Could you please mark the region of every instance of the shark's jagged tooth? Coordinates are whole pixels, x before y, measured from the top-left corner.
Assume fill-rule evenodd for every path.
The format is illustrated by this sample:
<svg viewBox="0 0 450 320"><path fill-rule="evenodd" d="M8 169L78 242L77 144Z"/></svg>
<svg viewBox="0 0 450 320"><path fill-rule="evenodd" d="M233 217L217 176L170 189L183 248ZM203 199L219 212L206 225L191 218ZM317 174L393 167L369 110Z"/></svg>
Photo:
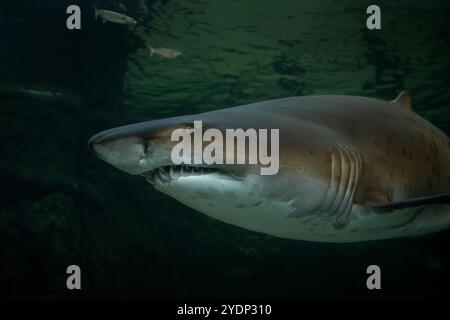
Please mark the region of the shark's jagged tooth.
<svg viewBox="0 0 450 320"><path fill-rule="evenodd" d="M159 175L156 174L154 178L155 179L153 179L156 184L162 184L162 182Z"/></svg>

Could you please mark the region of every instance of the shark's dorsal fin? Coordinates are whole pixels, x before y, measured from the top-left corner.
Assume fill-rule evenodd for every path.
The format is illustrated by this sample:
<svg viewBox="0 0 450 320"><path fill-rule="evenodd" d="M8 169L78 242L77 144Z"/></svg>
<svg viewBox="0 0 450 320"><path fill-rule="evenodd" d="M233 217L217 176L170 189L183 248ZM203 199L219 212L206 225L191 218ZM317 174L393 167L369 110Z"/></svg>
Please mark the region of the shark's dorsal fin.
<svg viewBox="0 0 450 320"><path fill-rule="evenodd" d="M440 194L426 197L416 198L405 200L394 202L378 204L374 204L368 205L375 209L379 209L385 211L389 211L414 207L426 205L441 204L450 205L450 194Z"/></svg>
<svg viewBox="0 0 450 320"><path fill-rule="evenodd" d="M410 110L412 109L412 99L410 93L407 91L403 91L399 93L399 94L395 99L390 102L393 103L401 105L404 108Z"/></svg>

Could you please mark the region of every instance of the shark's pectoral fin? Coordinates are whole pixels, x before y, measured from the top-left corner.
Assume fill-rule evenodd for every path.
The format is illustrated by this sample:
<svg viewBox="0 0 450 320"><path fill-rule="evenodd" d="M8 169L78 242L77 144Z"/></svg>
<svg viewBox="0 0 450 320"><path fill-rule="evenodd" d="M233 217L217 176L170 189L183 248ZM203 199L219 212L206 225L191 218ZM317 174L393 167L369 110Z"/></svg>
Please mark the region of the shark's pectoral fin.
<svg viewBox="0 0 450 320"><path fill-rule="evenodd" d="M382 213L386 213L391 212L394 210L403 209L420 206L426 205L439 204L443 204L450 205L450 194L440 194L426 197L416 198L405 200L387 203L382 203L378 204L374 203L370 203L367 205L371 207Z"/></svg>
<svg viewBox="0 0 450 320"><path fill-rule="evenodd" d="M407 91L402 91L395 99L391 101L391 103L398 104L404 108L410 110L412 110L412 99L410 93Z"/></svg>

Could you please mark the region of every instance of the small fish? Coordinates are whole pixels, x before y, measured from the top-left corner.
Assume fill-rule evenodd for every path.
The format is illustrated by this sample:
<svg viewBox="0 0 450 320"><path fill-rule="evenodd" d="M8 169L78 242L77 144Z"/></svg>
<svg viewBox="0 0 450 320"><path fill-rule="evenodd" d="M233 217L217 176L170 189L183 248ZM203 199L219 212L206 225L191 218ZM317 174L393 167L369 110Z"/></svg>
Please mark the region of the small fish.
<svg viewBox="0 0 450 320"><path fill-rule="evenodd" d="M47 91L31 89L21 89L17 91L23 94L33 96L45 98L53 98L58 96L62 96L62 93L58 92L51 91Z"/></svg>
<svg viewBox="0 0 450 320"><path fill-rule="evenodd" d="M120 24L133 25L137 24L137 21L133 18L120 13L108 10L98 9L93 5L95 13L96 20L98 16L102 18L103 22L108 21L114 23Z"/></svg>
<svg viewBox="0 0 450 320"><path fill-rule="evenodd" d="M182 54L180 53L182 52L173 49L167 48L155 48L149 47L150 55L151 58L154 54L158 55L163 58L175 58Z"/></svg>

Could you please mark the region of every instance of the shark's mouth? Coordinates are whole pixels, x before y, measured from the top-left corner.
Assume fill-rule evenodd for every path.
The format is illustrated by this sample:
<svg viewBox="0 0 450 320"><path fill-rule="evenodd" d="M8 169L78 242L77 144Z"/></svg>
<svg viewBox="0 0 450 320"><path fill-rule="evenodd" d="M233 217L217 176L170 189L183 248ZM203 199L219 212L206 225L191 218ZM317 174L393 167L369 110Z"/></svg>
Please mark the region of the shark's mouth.
<svg viewBox="0 0 450 320"><path fill-rule="evenodd" d="M147 180L152 183L156 182L161 184L168 183L181 177L185 177L196 176L214 173L222 173L219 169L212 167L206 167L186 165L170 165L166 166L162 166L146 172L139 174Z"/></svg>

